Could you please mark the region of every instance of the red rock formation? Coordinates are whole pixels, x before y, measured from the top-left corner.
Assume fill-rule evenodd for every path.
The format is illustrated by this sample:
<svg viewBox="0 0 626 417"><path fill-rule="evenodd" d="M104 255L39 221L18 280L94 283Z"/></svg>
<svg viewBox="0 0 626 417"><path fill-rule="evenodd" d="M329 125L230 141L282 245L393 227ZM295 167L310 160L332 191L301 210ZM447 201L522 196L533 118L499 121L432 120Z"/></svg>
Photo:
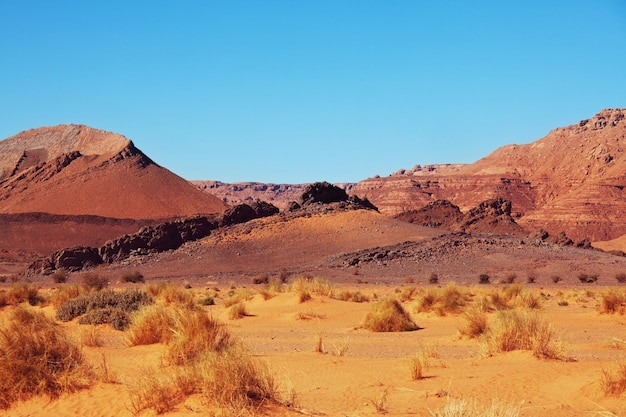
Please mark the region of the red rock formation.
<svg viewBox="0 0 626 417"><path fill-rule="evenodd" d="M113 218L158 219L197 214L222 213L225 209L225 204L212 195L202 192L188 182L156 164L135 147L131 141L120 135L77 125L61 125L30 130L0 141L0 213L16 213L39 212L67 215L94 215Z"/></svg>
<svg viewBox="0 0 626 417"><path fill-rule="evenodd" d="M553 235L563 231L575 241L588 237L595 241L611 239L626 233L626 125L624 109L606 109L589 119L568 127L555 129L542 139L526 145L511 145L503 147L473 164L461 166L439 165L399 172L384 178L371 178L358 183L351 191L367 198L384 213L393 215L404 211L418 209L436 200L446 199L465 211L487 199L499 197L512 201L512 215L521 226L528 230L545 229Z"/></svg>

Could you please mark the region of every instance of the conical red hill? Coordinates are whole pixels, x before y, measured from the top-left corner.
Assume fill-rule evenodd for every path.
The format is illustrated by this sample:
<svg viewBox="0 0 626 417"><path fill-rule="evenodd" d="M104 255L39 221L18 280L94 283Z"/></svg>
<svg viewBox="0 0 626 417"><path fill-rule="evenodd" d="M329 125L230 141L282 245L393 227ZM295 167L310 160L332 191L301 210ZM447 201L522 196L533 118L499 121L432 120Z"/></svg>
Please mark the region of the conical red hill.
<svg viewBox="0 0 626 417"><path fill-rule="evenodd" d="M94 215L116 218L155 219L224 212L225 204L216 197L199 190L187 181L155 163L134 146L130 140L120 135L80 125L61 125L53 127L44 127L23 132L0 142L0 213L15 213L38 212L69 215Z"/></svg>

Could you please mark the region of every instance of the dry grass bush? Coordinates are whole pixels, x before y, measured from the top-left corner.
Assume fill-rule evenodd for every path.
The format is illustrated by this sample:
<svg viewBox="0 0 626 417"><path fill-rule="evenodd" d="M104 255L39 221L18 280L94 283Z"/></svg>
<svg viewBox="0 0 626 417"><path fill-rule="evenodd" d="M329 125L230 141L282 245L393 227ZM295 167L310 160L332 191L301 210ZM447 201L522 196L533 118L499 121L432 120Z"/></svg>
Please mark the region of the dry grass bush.
<svg viewBox="0 0 626 417"><path fill-rule="evenodd" d="M65 283L68 278L68 274L66 270L60 269L61 270L56 270L51 276L51 278L53 282L58 284Z"/></svg>
<svg viewBox="0 0 626 417"><path fill-rule="evenodd" d="M379 301L374 304L364 319L362 327L375 332L389 332L412 331L419 329L408 313L396 298L387 298Z"/></svg>
<svg viewBox="0 0 626 417"><path fill-rule="evenodd" d="M230 320L234 320L241 319L247 316L249 316L249 314L245 305L242 301L238 303L233 305L229 307L228 311L228 315Z"/></svg>
<svg viewBox="0 0 626 417"><path fill-rule="evenodd" d="M617 369L613 372L603 369L601 376L600 384L603 391L606 396L619 396L626 392L626 364L620 364Z"/></svg>
<svg viewBox="0 0 626 417"><path fill-rule="evenodd" d="M318 313L311 311L307 312L300 312L296 314L296 319L299 320L303 320L322 319L326 319L327 317L326 315Z"/></svg>
<svg viewBox="0 0 626 417"><path fill-rule="evenodd" d="M410 287L404 287L401 289L396 289L396 293L398 298L401 302L405 302L412 301L416 298L419 292L420 292L417 287L412 286Z"/></svg>
<svg viewBox="0 0 626 417"><path fill-rule="evenodd" d="M142 283L146 280L145 279L142 273L138 271L135 271L131 272L125 272L121 277L121 281L127 283Z"/></svg>
<svg viewBox="0 0 626 417"><path fill-rule="evenodd" d="M127 342L130 346L143 345L148 345L158 343L168 344L173 336L173 332L175 309L171 308L167 308L159 304L154 304L149 306L145 306L134 313L132 317L131 324L127 330Z"/></svg>
<svg viewBox="0 0 626 417"><path fill-rule="evenodd" d="M0 307L8 305L16 306L26 302L31 306L42 305L46 304L46 299L41 295L39 293L39 288L33 284L27 283L14 283L9 289L8 291L0 291Z"/></svg>
<svg viewBox="0 0 626 417"><path fill-rule="evenodd" d="M84 288L89 291L98 291L102 290L107 287L108 287L109 283L107 278L100 275L94 272L90 272L83 275L81 282Z"/></svg>
<svg viewBox="0 0 626 417"><path fill-rule="evenodd" d="M186 368L167 368L159 372L155 372L151 370L146 370L143 375L130 390L130 410L134 416L140 415L143 411L151 409L158 415L160 415L175 410L176 406L180 403L188 396L195 393L199 390L198 377L193 374L192 369Z"/></svg>
<svg viewBox="0 0 626 417"><path fill-rule="evenodd" d="M97 324L110 323L118 330L124 330L130 323L130 313L139 309L141 306L151 304L154 300L145 292L133 289L117 292L109 289L100 291L88 293L73 299L68 300L57 308L56 315L57 319L64 321L69 321L80 316L87 315L87 317L82 319L81 324Z"/></svg>
<svg viewBox="0 0 626 417"><path fill-rule="evenodd" d="M146 292L156 300L160 300L166 305L172 305L184 307L192 307L195 301L193 292L185 288L172 285L166 282L160 282L155 284L151 284L146 287Z"/></svg>
<svg viewBox="0 0 626 417"><path fill-rule="evenodd" d="M172 336L168 342L169 346L168 357L169 361L176 365L188 365L205 352L212 351L220 352L230 347L234 342L222 323L200 310L174 309L172 316L173 324L171 328Z"/></svg>
<svg viewBox="0 0 626 417"><path fill-rule="evenodd" d="M614 314L618 313L622 315L626 312L626 291L622 291L614 289L607 289L599 294L600 298L599 312L602 314Z"/></svg>
<svg viewBox="0 0 626 417"><path fill-rule="evenodd" d="M422 349L418 349L418 351L412 355L409 359L409 369L413 380L420 380L424 378L424 371L428 368L429 364L429 356L427 352Z"/></svg>
<svg viewBox="0 0 626 417"><path fill-rule="evenodd" d="M626 273L618 273L615 275L615 279L616 279L618 283L626 283Z"/></svg>
<svg viewBox="0 0 626 417"><path fill-rule="evenodd" d="M8 409L15 401L24 400L36 395L46 395L53 399L64 393L70 393L89 386L92 378L92 371L85 363L79 346L75 345L59 327L42 313L28 310L24 308L16 308L11 314L8 321L0 330L0 409Z"/></svg>
<svg viewBox="0 0 626 417"><path fill-rule="evenodd" d="M517 350L531 350L536 357L551 359L565 359L564 346L560 341L556 340L553 329L551 324L545 320L536 312L528 310L499 311L494 322L481 339L481 344L486 354L491 355L498 352L505 352Z"/></svg>
<svg viewBox="0 0 626 417"><path fill-rule="evenodd" d="M170 330L167 359L173 365L159 372L146 372L146 376L131 391L131 409L136 416L147 409L153 409L158 415L170 411L187 396L193 394L200 394L209 406L220 408L224 415L251 415L266 402L278 403L279 396L274 379L265 363L259 361L250 355L243 345L232 338L223 325L200 310L168 308L164 311L171 316L172 323L167 326Z"/></svg>
<svg viewBox="0 0 626 417"><path fill-rule="evenodd" d="M316 277L314 278L300 277L295 279L291 285L291 291L297 294L309 293L309 295L315 295L323 297L333 297L335 290L335 286L328 280Z"/></svg>
<svg viewBox="0 0 626 417"><path fill-rule="evenodd" d="M491 404L486 405L482 405L475 401L459 398L447 397L446 403L442 409L435 411L430 411L431 417L516 417L520 416L521 410L521 404L513 404L498 400L492 400Z"/></svg>
<svg viewBox="0 0 626 417"><path fill-rule="evenodd" d="M467 310L463 315L464 323L459 330L461 335L469 337L470 339L477 338L485 333L489 330L488 318L486 312L480 308L475 307Z"/></svg>
<svg viewBox="0 0 626 417"><path fill-rule="evenodd" d="M518 308L522 308L537 309L541 308L541 298L520 284L513 284L505 287L501 290L494 290L483 297L480 301L481 308L485 311L495 311Z"/></svg>
<svg viewBox="0 0 626 417"><path fill-rule="evenodd" d="M349 291L347 290L334 294L333 298L341 301L361 303L370 301L370 297L364 294L359 291Z"/></svg>
<svg viewBox="0 0 626 417"><path fill-rule="evenodd" d="M276 382L266 363L258 360L250 355L241 344L237 343L222 352L206 352L195 365L198 373L201 377L200 382L200 390L203 397L209 400L219 407L225 409L231 416L244 410L251 411L259 408L263 403L270 402L279 403L279 396Z"/></svg>
<svg viewBox="0 0 626 417"><path fill-rule="evenodd" d="M254 297L256 293L252 290L244 287L244 288L231 289L228 294L227 298L224 299L224 307L230 307L236 304L243 303L241 302L250 301Z"/></svg>
<svg viewBox="0 0 626 417"><path fill-rule="evenodd" d="M75 284L67 284L60 286L55 290L50 293L49 299L52 305L55 309L69 300L76 298L84 294L83 288Z"/></svg>
<svg viewBox="0 0 626 417"><path fill-rule="evenodd" d="M440 316L444 316L449 313L454 314L460 313L471 300L471 295L460 290L460 288L453 284L449 284L442 288L431 288L417 300L416 312L434 312Z"/></svg>

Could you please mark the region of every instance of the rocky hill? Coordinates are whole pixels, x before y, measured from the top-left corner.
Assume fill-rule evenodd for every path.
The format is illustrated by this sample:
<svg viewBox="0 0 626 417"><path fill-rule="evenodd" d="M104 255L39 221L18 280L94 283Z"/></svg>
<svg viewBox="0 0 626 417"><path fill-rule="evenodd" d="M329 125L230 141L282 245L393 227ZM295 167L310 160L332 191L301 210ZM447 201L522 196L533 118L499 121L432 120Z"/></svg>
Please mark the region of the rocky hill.
<svg viewBox="0 0 626 417"><path fill-rule="evenodd" d="M437 200L447 200L466 211L485 200L499 197L512 201L512 215L521 226L530 231L542 228L553 234L563 231L573 239L578 240L588 237L595 241L610 240L626 233L626 152L626 126L624 109L605 109L592 118L568 127L555 129L545 137L530 144L505 146L473 164L465 165L439 165L426 168L418 167L408 171L402 170L387 177L372 178L359 182L352 191L367 198L385 214L392 215L421 208Z"/></svg>
<svg viewBox="0 0 626 417"><path fill-rule="evenodd" d="M222 213L225 209L225 204L214 196L200 191L185 180L158 165L136 148L131 141L120 135L79 125L62 125L25 131L0 142L0 213L16 213L39 212L64 215L92 215L115 218L148 219L159 219L197 214Z"/></svg>

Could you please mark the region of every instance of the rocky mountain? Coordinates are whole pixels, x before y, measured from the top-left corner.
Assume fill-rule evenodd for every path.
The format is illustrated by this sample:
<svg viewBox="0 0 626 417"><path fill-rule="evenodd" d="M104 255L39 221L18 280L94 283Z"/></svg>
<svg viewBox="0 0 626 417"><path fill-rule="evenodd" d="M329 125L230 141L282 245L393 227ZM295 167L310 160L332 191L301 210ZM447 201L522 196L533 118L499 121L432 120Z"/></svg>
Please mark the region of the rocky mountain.
<svg viewBox="0 0 626 417"><path fill-rule="evenodd" d="M626 233L626 132L625 109L605 109L590 119L568 127L557 128L541 139L526 145L509 145L501 148L475 163L466 165L439 165L403 170L383 178L372 178L359 182L352 191L371 200L384 214L393 215L420 208L437 200L447 200L466 211L485 200L499 197L512 201L512 215L521 226L530 231L542 228L553 234L564 232L575 241L588 237L595 241L610 240Z"/></svg>
<svg viewBox="0 0 626 417"><path fill-rule="evenodd" d="M39 212L64 215L92 215L115 218L146 219L159 219L197 214L222 213L225 209L225 204L214 196L200 191L183 179L155 163L134 146L131 141L120 135L79 125L62 125L28 130L0 142L0 213L16 213Z"/></svg>

